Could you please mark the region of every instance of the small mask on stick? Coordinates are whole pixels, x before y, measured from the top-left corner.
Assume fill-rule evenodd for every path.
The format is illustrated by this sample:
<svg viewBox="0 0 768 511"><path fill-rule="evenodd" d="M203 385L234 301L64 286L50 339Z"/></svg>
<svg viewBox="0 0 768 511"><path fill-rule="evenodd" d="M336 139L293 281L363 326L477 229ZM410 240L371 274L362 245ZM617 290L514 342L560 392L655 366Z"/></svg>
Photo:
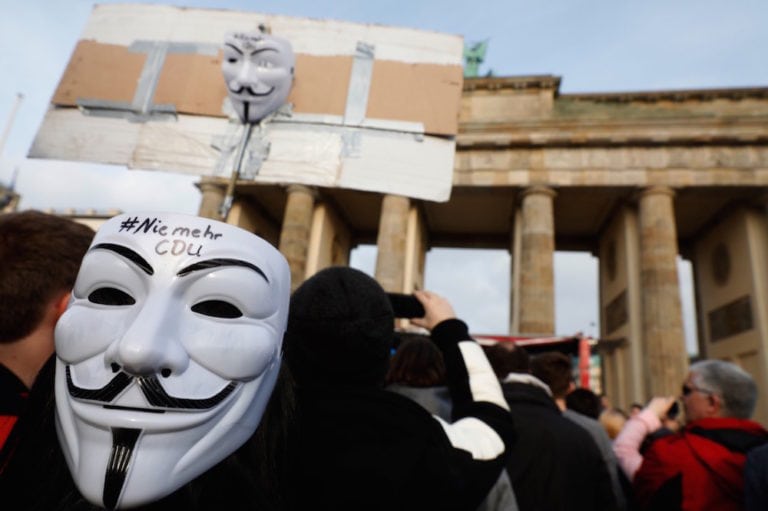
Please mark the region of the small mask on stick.
<svg viewBox="0 0 768 511"><path fill-rule="evenodd" d="M236 112L243 123L257 123L284 104L292 87L295 59L291 44L287 40L260 32L237 32L227 34L223 49L222 70L229 97Z"/></svg>

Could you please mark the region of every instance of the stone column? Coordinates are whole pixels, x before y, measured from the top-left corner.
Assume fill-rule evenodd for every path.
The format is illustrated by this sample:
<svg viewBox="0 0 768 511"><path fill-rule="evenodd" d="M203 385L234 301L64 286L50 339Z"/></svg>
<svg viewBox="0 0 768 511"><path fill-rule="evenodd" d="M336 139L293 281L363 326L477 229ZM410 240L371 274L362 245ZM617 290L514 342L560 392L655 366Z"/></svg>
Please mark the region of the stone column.
<svg viewBox="0 0 768 511"><path fill-rule="evenodd" d="M428 246L428 238L425 219L420 204L412 204L409 209L407 225L408 223L405 246L405 262L403 292L410 293L418 289L424 289L425 266L426 260L426 253Z"/></svg>
<svg viewBox="0 0 768 511"><path fill-rule="evenodd" d="M307 253L306 278L310 277L322 269L334 266L348 266L352 242L352 235L349 227L331 205L322 201L318 201L315 206L313 216L310 241Z"/></svg>
<svg viewBox="0 0 768 511"><path fill-rule="evenodd" d="M227 223L236 226L253 233L264 239L277 248L279 243L280 231L280 226L276 222L269 218L259 206L255 199L242 197L234 201L227 217Z"/></svg>
<svg viewBox="0 0 768 511"><path fill-rule="evenodd" d="M383 196L377 243L378 252L377 254L375 276L377 280L387 292L404 292L405 279L406 245L410 199L401 196L391 195Z"/></svg>
<svg viewBox="0 0 768 511"><path fill-rule="evenodd" d="M287 187L287 200L279 243L279 250L286 258L289 264L291 275L291 287L293 292L304 280L306 273L307 256L310 238L316 192L307 186L294 184Z"/></svg>
<svg viewBox="0 0 768 511"><path fill-rule="evenodd" d="M640 270L642 294L642 320L644 349L646 364L645 378L650 395L677 395L687 371L687 359L682 318L682 311L676 259L678 252L677 238L673 203L674 191L667 187L655 186L643 190L639 197L640 255Z"/></svg>
<svg viewBox="0 0 768 511"><path fill-rule="evenodd" d="M509 334L520 334L520 278L522 215L520 207L515 207L512 220L513 224L513 229L511 233L511 241L510 252L511 258L510 305L510 313Z"/></svg>
<svg viewBox="0 0 768 511"><path fill-rule="evenodd" d="M201 192L202 196L198 214L200 216L217 220L221 220L220 209L223 203L225 195L226 184L217 178L207 177L202 177L200 181L196 185Z"/></svg>
<svg viewBox="0 0 768 511"><path fill-rule="evenodd" d="M519 297L519 333L553 335L555 327L554 284L554 224L553 201L556 194L552 189L541 186L534 186L524 191L521 197L521 219L519 281L520 290Z"/></svg>

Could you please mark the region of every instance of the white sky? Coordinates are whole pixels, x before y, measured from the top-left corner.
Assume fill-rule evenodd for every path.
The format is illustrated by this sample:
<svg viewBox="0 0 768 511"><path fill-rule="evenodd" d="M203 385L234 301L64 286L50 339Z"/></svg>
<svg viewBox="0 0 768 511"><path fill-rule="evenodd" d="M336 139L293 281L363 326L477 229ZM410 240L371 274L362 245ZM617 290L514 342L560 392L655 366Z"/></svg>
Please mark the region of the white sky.
<svg viewBox="0 0 768 511"><path fill-rule="evenodd" d="M551 74L562 77L561 92L592 92L768 86L768 2L761 0L489 0L482 2L447 0L412 0L406 3L341 0L327 1L312 0L206 1L189 0L161 2L192 7L209 7L402 26L464 35L466 41L491 40L482 73L492 69L496 76ZM30 160L24 158L94 2L87 0L0 0L0 134L7 126L17 92L25 95L0 157L0 182L8 183L17 168L16 189L23 195L22 208L164 209L195 213L200 201L194 177L76 163ZM426 286L448 296L475 333L506 333L509 317L509 255L503 252L459 252L433 249L428 256ZM596 261L589 254L556 254L557 333L598 333ZM681 273L688 329L693 328L689 269ZM372 269L374 251L365 247L354 254L355 265Z"/></svg>

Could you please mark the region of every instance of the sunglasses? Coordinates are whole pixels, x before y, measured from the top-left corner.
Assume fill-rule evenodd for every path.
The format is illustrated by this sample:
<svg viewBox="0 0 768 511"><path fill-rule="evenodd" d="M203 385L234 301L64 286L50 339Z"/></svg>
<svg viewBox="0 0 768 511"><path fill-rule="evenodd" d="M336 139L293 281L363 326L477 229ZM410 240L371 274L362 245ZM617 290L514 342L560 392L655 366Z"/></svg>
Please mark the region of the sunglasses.
<svg viewBox="0 0 768 511"><path fill-rule="evenodd" d="M713 392L693 386L689 386L685 384L683 384L681 389L682 393L683 396L687 396L693 392L696 391L700 392L704 394L711 395L713 394Z"/></svg>

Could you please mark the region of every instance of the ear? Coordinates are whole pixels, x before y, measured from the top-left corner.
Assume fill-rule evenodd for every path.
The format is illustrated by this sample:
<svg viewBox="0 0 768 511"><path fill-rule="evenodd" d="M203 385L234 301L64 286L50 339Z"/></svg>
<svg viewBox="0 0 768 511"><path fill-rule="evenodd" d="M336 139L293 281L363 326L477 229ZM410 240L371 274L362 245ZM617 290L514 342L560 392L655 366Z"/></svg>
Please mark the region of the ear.
<svg viewBox="0 0 768 511"><path fill-rule="evenodd" d="M709 406L711 407L713 416L719 416L722 408L722 400L720 396L712 394L708 395Z"/></svg>
<svg viewBox="0 0 768 511"><path fill-rule="evenodd" d="M59 293L48 303L44 318L42 318L40 325L44 325L48 328L54 328L59 319L66 309L72 292L68 290Z"/></svg>
<svg viewBox="0 0 768 511"><path fill-rule="evenodd" d="M55 299L54 305L55 309L55 320L57 321L65 311L69 302L71 294L71 290L68 290Z"/></svg>

